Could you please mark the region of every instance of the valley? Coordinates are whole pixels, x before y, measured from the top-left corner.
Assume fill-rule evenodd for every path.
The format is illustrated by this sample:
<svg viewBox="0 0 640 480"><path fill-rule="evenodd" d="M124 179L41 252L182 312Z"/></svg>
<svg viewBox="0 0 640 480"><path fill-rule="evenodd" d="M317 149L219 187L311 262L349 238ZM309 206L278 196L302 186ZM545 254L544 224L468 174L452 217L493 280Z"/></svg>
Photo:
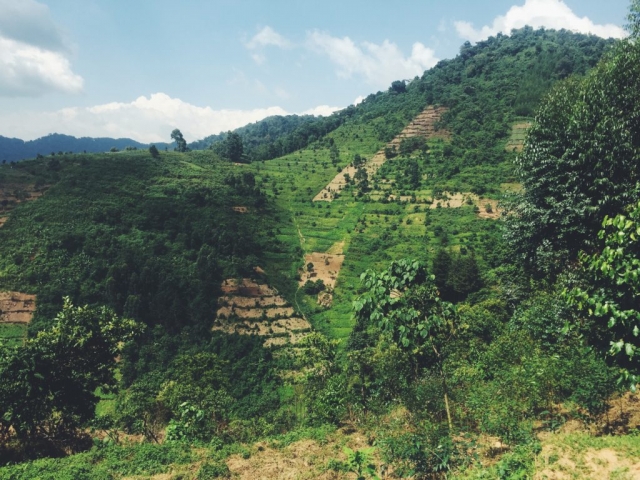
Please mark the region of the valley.
<svg viewBox="0 0 640 480"><path fill-rule="evenodd" d="M637 276L640 223L637 164L638 44L561 31L525 28L459 49L461 54L327 118L270 119L195 142L193 151L178 141L176 150L58 154L0 166L0 478L97 479L320 478L333 479L418 478L637 478L638 408ZM574 75L565 80L566 57L574 59Z"/></svg>

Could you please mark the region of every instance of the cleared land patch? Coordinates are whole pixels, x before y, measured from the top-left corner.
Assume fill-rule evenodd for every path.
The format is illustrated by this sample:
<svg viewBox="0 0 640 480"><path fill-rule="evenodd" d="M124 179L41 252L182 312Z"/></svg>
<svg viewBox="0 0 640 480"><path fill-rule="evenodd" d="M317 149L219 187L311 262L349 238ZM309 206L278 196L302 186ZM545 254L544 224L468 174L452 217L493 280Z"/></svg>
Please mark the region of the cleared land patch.
<svg viewBox="0 0 640 480"><path fill-rule="evenodd" d="M36 296L17 292L0 292L0 323L5 324L28 324L32 319L36 306Z"/></svg>
<svg viewBox="0 0 640 480"><path fill-rule="evenodd" d="M382 149L378 151L375 155L365 162L364 167L367 172L369 178L372 178L378 170L387 160L385 153L385 148L397 149L404 139L419 136L426 139L437 138L450 139L451 133L444 129L438 129L437 125L441 118L442 114L448 110L444 107L428 106L425 110L415 117L407 127ZM337 174L313 199L313 201L333 201L335 194L343 190L348 184L347 178L353 178L357 170L353 165L348 165Z"/></svg>
<svg viewBox="0 0 640 480"><path fill-rule="evenodd" d="M459 192L455 193L445 192L438 198L433 200L429 207L430 209L441 208L459 208L466 205L475 205L478 209L478 216L482 218L496 219L500 217L501 210L498 207L498 201L493 199L485 198L469 192Z"/></svg>
<svg viewBox="0 0 640 480"><path fill-rule="evenodd" d="M343 450L344 444L355 450L366 448L370 446L365 435L359 432L348 435L332 434L323 442L307 439L297 441L281 448L274 442L261 442L252 446L251 455L247 458L240 455L231 455L226 462L234 478L251 480L272 479L317 479L322 480L356 478L353 474L340 472L328 468L329 462L338 460L342 462L346 461L346 456ZM375 463L379 465L380 459L376 455Z"/></svg>
<svg viewBox="0 0 640 480"><path fill-rule="evenodd" d="M512 126L511 135L505 146L505 150L508 151L522 152L527 130L528 130L532 123L528 121L524 121L516 123Z"/></svg>
<svg viewBox="0 0 640 480"><path fill-rule="evenodd" d="M236 279L229 279L224 281L221 286L224 295L218 299L219 305L212 330L224 332L230 334L257 335L265 338L264 345L268 347L295 343L312 329L310 323L305 319L298 316L292 306L274 289L265 284L261 284L251 279L245 278L240 280Z"/></svg>

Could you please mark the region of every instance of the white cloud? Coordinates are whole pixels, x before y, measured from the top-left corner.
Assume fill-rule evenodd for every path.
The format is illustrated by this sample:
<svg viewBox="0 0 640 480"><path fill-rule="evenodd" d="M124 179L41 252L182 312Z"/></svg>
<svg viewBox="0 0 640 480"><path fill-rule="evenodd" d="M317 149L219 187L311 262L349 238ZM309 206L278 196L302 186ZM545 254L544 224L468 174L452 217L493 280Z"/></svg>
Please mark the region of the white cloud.
<svg viewBox="0 0 640 480"><path fill-rule="evenodd" d="M612 24L598 25L587 17L578 17L562 0L526 0L523 6L512 6L506 14L495 18L491 26L486 25L479 29L475 28L470 22L462 21L455 22L456 29L460 37L474 42L482 40L501 32L508 35L512 29L517 29L528 25L534 28L546 27L552 29L565 29L577 32L594 34L604 38L622 38L627 35L621 27Z"/></svg>
<svg viewBox="0 0 640 480"><path fill-rule="evenodd" d="M265 26L250 40L246 44L247 48L252 49L268 46L274 46L282 48L287 48L291 47L291 42L270 27L269 26Z"/></svg>
<svg viewBox="0 0 640 480"><path fill-rule="evenodd" d="M363 42L358 45L348 37L339 38L320 31L313 31L308 34L308 44L310 48L327 56L338 67L337 74L343 78L350 78L355 75L362 75L368 83L377 87L388 86L393 80L412 78L417 75L421 75L425 70L435 65L438 61L433 50L418 42L413 45L411 55L406 58L396 44L386 40L380 45L369 42Z"/></svg>
<svg viewBox="0 0 640 480"><path fill-rule="evenodd" d="M265 47L272 46L278 47L284 49L292 48L292 43L287 39L269 26L265 26L255 35L251 39L245 43L246 48L254 52L250 55L257 65L261 65L267 61L266 56L261 52Z"/></svg>
<svg viewBox="0 0 640 480"><path fill-rule="evenodd" d="M333 107L326 105L321 105L301 112L302 115L326 116L328 116L337 111L343 109L340 107Z"/></svg>
<svg viewBox="0 0 640 480"><path fill-rule="evenodd" d="M73 93L81 92L83 85L83 79L72 71L69 60L67 57L69 48L63 34L50 17L48 7L33 0L22 0L18 2L11 0L0 0L0 96L37 96L54 91Z"/></svg>
<svg viewBox="0 0 640 480"><path fill-rule="evenodd" d="M365 97L365 96L360 95L354 100L353 105L356 106L364 101Z"/></svg>
<svg viewBox="0 0 640 480"><path fill-rule="evenodd" d="M129 138L146 143L170 141L169 134L175 128L180 128L186 139L192 141L223 131L231 130L273 115L287 115L291 113L278 106L249 110L233 110L227 109L215 110L209 107L199 107L161 93L156 93L148 97L142 96L129 103L116 102L84 108L74 107L51 112L20 112L0 116L0 131L6 136L13 136L27 140L34 139L55 132L78 136ZM340 108L323 105L300 113L327 116Z"/></svg>

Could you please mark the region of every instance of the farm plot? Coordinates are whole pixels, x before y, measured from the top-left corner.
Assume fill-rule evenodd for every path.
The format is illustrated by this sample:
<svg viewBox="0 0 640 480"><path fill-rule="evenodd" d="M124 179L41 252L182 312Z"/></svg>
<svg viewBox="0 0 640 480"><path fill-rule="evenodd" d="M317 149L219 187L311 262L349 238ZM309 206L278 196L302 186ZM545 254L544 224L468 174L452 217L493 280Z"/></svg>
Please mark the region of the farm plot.
<svg viewBox="0 0 640 480"><path fill-rule="evenodd" d="M412 120L410 124L390 142L369 159L365 163L364 167L369 177L372 178L378 170L387 160L385 153L385 148L397 150L403 140L408 138L420 136L426 139L437 138L449 139L452 135L446 130L437 128L437 125L442 115L447 109L443 107L428 106L425 110ZM327 201L331 202L348 184L348 179L353 178L357 170L353 165L348 165L337 174L313 199L313 201Z"/></svg>
<svg viewBox="0 0 640 480"><path fill-rule="evenodd" d="M0 292L0 341L8 345L21 345L26 335L27 327L31 320L35 311L36 296L17 292Z"/></svg>
<svg viewBox="0 0 640 480"><path fill-rule="evenodd" d="M292 306L270 286L246 278L241 280L233 279L225 280L220 288L224 294L219 300L219 305L212 330L232 334L257 335L265 338L264 345L268 347L295 343L312 329L309 322L296 313Z"/></svg>

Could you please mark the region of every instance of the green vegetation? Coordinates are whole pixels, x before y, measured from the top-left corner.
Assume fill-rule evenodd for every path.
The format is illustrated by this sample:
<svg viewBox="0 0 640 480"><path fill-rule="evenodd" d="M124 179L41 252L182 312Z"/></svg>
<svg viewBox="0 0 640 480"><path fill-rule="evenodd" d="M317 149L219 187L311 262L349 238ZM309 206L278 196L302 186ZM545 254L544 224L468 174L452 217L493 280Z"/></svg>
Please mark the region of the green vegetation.
<svg viewBox="0 0 640 480"><path fill-rule="evenodd" d="M611 402L638 381L638 244L640 216L636 183L638 44L627 40L615 44L590 36L526 28L460 48L461 54L408 83L402 81L326 119L279 117L210 139L212 149L188 151L179 130L173 131L176 152L132 151L100 155L59 155L0 168L0 181L13 189L10 219L0 229L0 290L37 294L37 310L25 341L13 327L2 330L14 345L0 349L0 423L4 434L3 463L87 449L86 428L96 437L90 450L60 460L44 459L0 467L0 478L119 478L167 473L178 478L227 478L234 463L273 448L271 455L304 440L309 450L335 441L334 454L323 469L369 479L390 471L398 478L530 478L554 463L540 432L556 432L572 421L597 433L633 433L632 415L611 408ZM212 332L223 280L250 277L269 284L314 325L316 331L296 337L296 344L266 348L260 336ZM440 138L406 138L390 147L386 144L429 104L448 109L437 125ZM542 100L514 174L512 125L531 117ZM585 440L585 433L574 441L635 453L638 436L608 441ZM349 164L346 186L330 198L312 199ZM388 159L375 173L364 166L380 150ZM38 201L25 201L36 186L49 189ZM360 445L346 446L348 432L363 433ZM265 312L260 320L266 329L277 327ZM508 192L506 222L498 221ZM234 322L244 306L230 306ZM131 435L146 442L130 445ZM264 297L254 296L256 310Z"/></svg>

